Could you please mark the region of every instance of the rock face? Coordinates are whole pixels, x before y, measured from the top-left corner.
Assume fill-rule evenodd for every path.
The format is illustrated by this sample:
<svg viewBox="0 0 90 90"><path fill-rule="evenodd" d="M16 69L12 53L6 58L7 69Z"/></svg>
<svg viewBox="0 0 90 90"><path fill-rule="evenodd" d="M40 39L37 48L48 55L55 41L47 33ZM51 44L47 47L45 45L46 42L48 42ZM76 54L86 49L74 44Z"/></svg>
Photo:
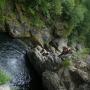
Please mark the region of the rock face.
<svg viewBox="0 0 90 90"><path fill-rule="evenodd" d="M29 57L31 62L33 63L34 66L35 64L35 68L39 70L37 71L44 72L45 70L49 70L53 71L57 70L60 66L61 60L58 56L57 58L57 53L55 56L54 52L52 55L52 52L48 52L44 49L39 46L37 46L34 50L30 50L30 52L28 54ZM32 60L32 58L33 58L33 59Z"/></svg>
<svg viewBox="0 0 90 90"><path fill-rule="evenodd" d="M6 30L11 36L15 38L16 37L30 37L30 32L29 34L30 27L27 22L29 21L24 21L20 23L16 18L14 15L14 19L9 19L5 22L6 24L5 23Z"/></svg>
<svg viewBox="0 0 90 90"><path fill-rule="evenodd" d="M71 54L64 55L59 57L63 50L62 51L63 46L67 47L68 40L64 37L67 37L69 33L68 30L67 31L69 25L64 21L61 24L62 19L60 22L56 22L55 20L54 24L55 24L51 32L52 24L51 27L47 26L43 27L41 31L37 28L33 27L33 26L30 21L30 16L26 15L25 11L24 13L24 8L22 4L20 5L15 3L15 4L14 8L10 7L7 10L7 15L6 15L4 23L0 24L0 31L7 32L8 32L11 37L16 38L28 38L29 40L29 42L27 41L29 44L30 49L27 53L30 61L32 65L36 70L42 77L43 84L46 89L47 90L90 90L90 57L88 58L88 62L80 60L72 60L72 61L69 59L72 59L73 55ZM24 71L23 68L25 69L22 64L25 64L25 62L21 63L20 60L14 59L14 62L10 61L10 59L8 59L9 61L9 66L11 62L11 64L13 67L14 68L22 75L21 71ZM20 77L21 78L19 81L18 76L15 81L16 82L18 82L18 85L23 84L21 75ZM75 46L73 45L71 45L77 48L77 50L84 48L79 44L77 44L77 46L75 42ZM3 87L5 87L5 90L9 90L9 87L5 86L1 86L0 89L0 90L4 90ZM65 67L69 64L65 62L66 59L71 61L69 61L70 65L67 67ZM23 73L23 76L24 78L30 80L26 77L24 77L28 74ZM16 54L19 53L16 49L17 48L14 48ZM15 8L15 13L13 13L12 9ZM21 66L20 70L16 68L19 66ZM8 51L4 51L8 53L7 54L6 56L9 54ZM14 63L16 63L16 66L12 65ZM4 47L0 47L2 51L3 48ZM16 55L12 55L13 53L11 52L11 56L12 56ZM7 68L4 67L7 65L3 66L6 70ZM21 54L18 58L20 59ZM0 58L2 62L4 61ZM10 69L15 70L11 68L11 65L10 68ZM2 58L3 57L2 55L4 54L1 54ZM32 12L33 14L33 10L31 10ZM9 46L12 47L13 45ZM17 60L18 62L18 63L16 62ZM66 66L63 65L66 64ZM10 70L9 70L10 72L12 71ZM10 4L13 5L14 5L14 4ZM5 54L4 57L5 59ZM16 57L17 57L17 55L15 56ZM24 1L26 0L22 0ZM51 20L50 22L52 22ZM40 24L39 22L38 24ZM1 62L0 64L2 64ZM24 79L23 81L25 81ZM6 58L7 60L7 57Z"/></svg>
<svg viewBox="0 0 90 90"><path fill-rule="evenodd" d="M50 31L49 28L46 27L41 30L35 28L31 26L30 25L30 21L27 19L29 18L27 18L22 15L20 16L21 20L21 22L19 21L18 20L16 16L14 15L13 17L12 15L10 16L9 17L5 22L5 26L6 27L0 29L1 32L1 29L3 29L4 32L8 32L11 37L16 38L28 38L33 42L31 43L42 45L40 46L44 46L44 44L47 44L51 39Z"/></svg>
<svg viewBox="0 0 90 90"><path fill-rule="evenodd" d="M46 50L39 46L35 47L37 48L31 49L29 50L28 55L31 63L40 75L42 76L43 84L46 89L47 90L90 90L90 81L89 77L90 73L87 66L88 66L86 62L86 61L79 60L75 60L69 61L70 63L71 64L67 67L63 66L64 61L63 60L61 57L59 57L60 52L56 53L57 51L52 50L51 52ZM68 58L70 55L66 55L65 54L64 58ZM71 57L72 55L71 53Z"/></svg>
<svg viewBox="0 0 90 90"><path fill-rule="evenodd" d="M15 15L13 19L6 20L6 23L4 28L0 26L0 31L2 28L5 32L6 29L9 34L10 35L15 38L21 38L28 37L30 44L31 42L32 48L29 44L30 49L27 53L30 61L32 65L36 70L42 77L43 84L46 89L47 90L90 90L90 59L89 61L90 57L88 59L88 64L86 61L78 60L71 60L69 61L70 63L69 67L65 67L63 64L66 59L68 60L73 58L73 54L69 54L65 55L59 57L63 50L62 51L63 46L67 47L68 40L64 38L65 39L58 37L57 38L52 35L50 29L45 27L45 28L40 31L40 30L30 27L28 20L26 19L23 20L22 15L20 16L21 21L20 21L16 19L16 17ZM80 44L78 47L77 45L77 49L80 48ZM56 30L57 34L59 33Z"/></svg>
<svg viewBox="0 0 90 90"><path fill-rule="evenodd" d="M0 90L10 90L10 87L7 85L0 85Z"/></svg>
<svg viewBox="0 0 90 90"><path fill-rule="evenodd" d="M49 90L66 90L65 87L61 87L60 83L60 79L58 75L56 75L58 74L50 71L46 71L43 73L43 77L42 80L43 78L43 83L47 88Z"/></svg>

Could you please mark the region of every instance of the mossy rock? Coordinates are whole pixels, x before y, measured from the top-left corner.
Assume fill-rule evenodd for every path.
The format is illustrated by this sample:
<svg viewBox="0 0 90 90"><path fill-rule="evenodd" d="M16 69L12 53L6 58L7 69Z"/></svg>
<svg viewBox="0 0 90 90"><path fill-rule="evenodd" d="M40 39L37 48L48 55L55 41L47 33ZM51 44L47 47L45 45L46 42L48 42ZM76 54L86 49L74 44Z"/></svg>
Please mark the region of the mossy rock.
<svg viewBox="0 0 90 90"><path fill-rule="evenodd" d="M44 44L41 33L39 32L40 33L33 34L31 37L32 41L35 42L35 43L40 45L41 46L45 45Z"/></svg>
<svg viewBox="0 0 90 90"><path fill-rule="evenodd" d="M29 31L30 29L30 23L25 19L27 18L23 17L22 16L23 20L21 18L22 22L19 22L16 17L16 16L12 14L13 15L11 15L6 18L6 22L7 28L6 30L9 30L5 32L9 32L9 34L13 37L30 37Z"/></svg>

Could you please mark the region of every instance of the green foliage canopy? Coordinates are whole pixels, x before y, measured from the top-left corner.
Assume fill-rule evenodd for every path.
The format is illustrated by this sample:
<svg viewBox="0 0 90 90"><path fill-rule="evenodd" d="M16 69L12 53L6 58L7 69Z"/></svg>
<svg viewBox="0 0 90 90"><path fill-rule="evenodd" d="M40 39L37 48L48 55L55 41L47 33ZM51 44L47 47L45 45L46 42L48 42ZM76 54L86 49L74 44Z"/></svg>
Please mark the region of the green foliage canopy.
<svg viewBox="0 0 90 90"><path fill-rule="evenodd" d="M59 25L63 25L60 27L63 27L63 30L60 32L64 33L59 35L62 35L66 37L67 37L76 31L76 32L78 31L77 27L79 26L81 26L79 25L83 23L84 20L87 24L87 21L85 20L86 16L87 8L86 10L86 6L89 10L90 6L89 5L90 0L13 0L13 1L11 0L0 0L0 10L1 12L5 10L4 9L6 5L6 3L8 3L10 1L14 4L12 5L18 4L19 6L21 5L25 8L24 13L25 15L29 17L32 25L34 26L43 28L44 26L55 27L56 27L57 31L62 30L54 25L57 23L62 23ZM15 9L15 5L14 8L11 10ZM0 16L2 19L1 15ZM81 31L83 31L82 29Z"/></svg>

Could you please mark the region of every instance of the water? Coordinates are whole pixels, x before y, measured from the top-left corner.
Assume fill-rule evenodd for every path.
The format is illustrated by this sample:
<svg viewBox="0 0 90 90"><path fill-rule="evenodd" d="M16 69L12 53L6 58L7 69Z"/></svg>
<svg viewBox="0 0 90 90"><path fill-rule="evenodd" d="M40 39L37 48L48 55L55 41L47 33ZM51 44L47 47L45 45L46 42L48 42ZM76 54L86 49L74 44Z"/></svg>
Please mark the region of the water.
<svg viewBox="0 0 90 90"><path fill-rule="evenodd" d="M38 83L41 83L40 79L36 72L31 66L27 57L26 58L26 53L25 55L26 51L24 45L21 44L18 40L10 38L7 34L1 33L0 34L0 68L8 74L11 78L11 80L9 85L13 88L18 88L15 90L38 90L36 89L42 90L42 88L41 84Z"/></svg>

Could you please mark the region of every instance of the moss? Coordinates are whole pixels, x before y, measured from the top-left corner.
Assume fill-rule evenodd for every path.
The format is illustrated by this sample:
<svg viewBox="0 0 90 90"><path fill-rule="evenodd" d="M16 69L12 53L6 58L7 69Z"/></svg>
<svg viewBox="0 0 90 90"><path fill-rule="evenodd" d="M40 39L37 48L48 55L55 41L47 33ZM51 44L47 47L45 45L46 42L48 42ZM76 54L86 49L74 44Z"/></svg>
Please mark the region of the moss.
<svg viewBox="0 0 90 90"><path fill-rule="evenodd" d="M0 71L0 85L4 84L10 81L10 77L7 75L6 74L6 73L1 70Z"/></svg>

